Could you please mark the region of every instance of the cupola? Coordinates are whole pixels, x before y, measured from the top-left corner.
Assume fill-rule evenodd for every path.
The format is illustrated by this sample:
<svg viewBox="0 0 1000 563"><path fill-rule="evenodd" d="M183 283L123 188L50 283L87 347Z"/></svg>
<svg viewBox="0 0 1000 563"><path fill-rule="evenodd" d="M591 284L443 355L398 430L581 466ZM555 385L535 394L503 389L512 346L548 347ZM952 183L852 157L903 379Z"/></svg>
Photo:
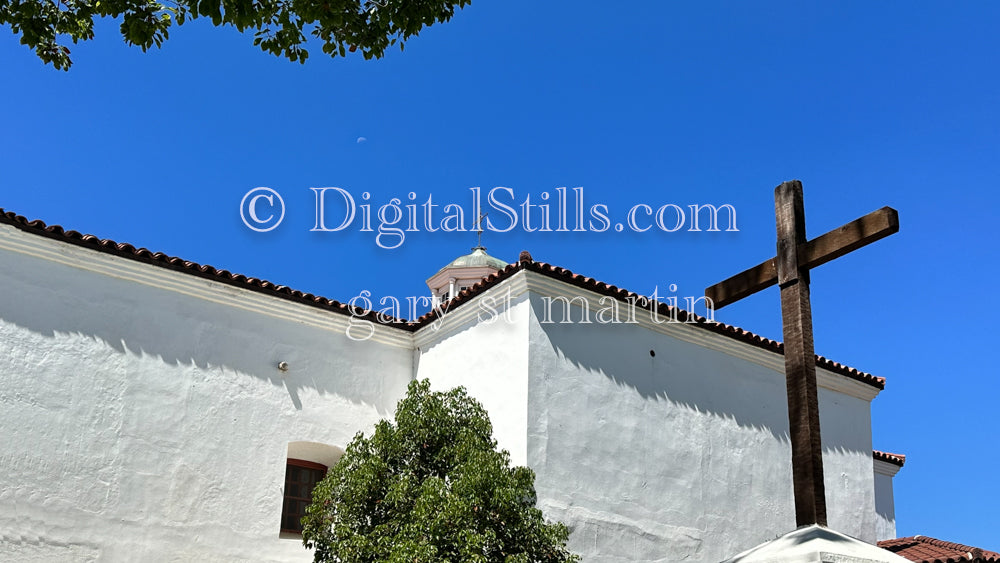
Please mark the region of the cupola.
<svg viewBox="0 0 1000 563"><path fill-rule="evenodd" d="M474 285L486 277L503 269L508 265L504 261L489 255L484 246L478 246L471 249L471 253L458 257L429 278L426 282L436 302L445 301L454 297L463 290Z"/></svg>

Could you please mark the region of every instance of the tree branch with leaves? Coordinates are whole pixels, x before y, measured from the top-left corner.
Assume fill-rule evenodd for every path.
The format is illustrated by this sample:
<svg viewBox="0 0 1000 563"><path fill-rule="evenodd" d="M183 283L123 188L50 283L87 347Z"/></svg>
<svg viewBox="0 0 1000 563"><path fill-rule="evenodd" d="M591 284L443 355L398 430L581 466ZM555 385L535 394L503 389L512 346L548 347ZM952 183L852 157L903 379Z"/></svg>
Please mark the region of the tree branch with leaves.
<svg viewBox="0 0 1000 563"><path fill-rule="evenodd" d="M380 421L371 437L356 436L340 461L314 489L313 500L303 520L305 546L314 549L315 562L362 563L389 562L426 563L463 562L498 563L561 563L579 560L564 548L569 532L563 524L546 522L541 511L535 507L534 473L526 467L511 467L508 452L497 449L487 411L461 388L446 393L430 391L429 381L411 382L407 395L398 405L394 422Z"/></svg>
<svg viewBox="0 0 1000 563"><path fill-rule="evenodd" d="M72 63L66 41L74 43L94 38L94 22L96 18L107 17L121 20L120 31L126 43L140 47L143 51L167 41L171 27L199 17L210 18L215 26L231 26L241 31L253 31L255 44L266 52L304 63L310 54L306 47L312 37L319 41L323 52L334 57L357 51L366 59L381 58L388 48L398 44L402 50L406 41L428 26L448 20L472 0L175 0L167 4L149 0L0 0L0 24L9 26L22 43L33 49L42 61L59 69L68 70Z"/></svg>

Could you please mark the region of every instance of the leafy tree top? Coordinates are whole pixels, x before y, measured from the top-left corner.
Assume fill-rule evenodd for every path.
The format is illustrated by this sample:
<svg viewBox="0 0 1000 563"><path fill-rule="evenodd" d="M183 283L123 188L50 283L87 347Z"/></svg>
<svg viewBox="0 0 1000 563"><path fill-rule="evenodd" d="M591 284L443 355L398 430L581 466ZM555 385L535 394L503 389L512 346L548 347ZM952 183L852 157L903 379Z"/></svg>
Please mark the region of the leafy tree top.
<svg viewBox="0 0 1000 563"><path fill-rule="evenodd" d="M254 44L273 54L304 62L309 54L305 46L309 34L321 41L323 53L333 56L345 56L348 51L359 50L366 59L382 57L387 48L398 43L402 49L405 40L417 34L426 26L450 20L456 7L462 8L472 0L166 0L166 4L155 0L0 0L0 24L6 25L46 63L65 71L71 66L70 51L64 44L67 38L74 43L94 38L94 19L100 17L121 18L120 31L126 43L139 46L143 51L168 39L171 25L182 24L189 18L209 17L216 26L227 25L254 32Z"/></svg>
<svg viewBox="0 0 1000 563"><path fill-rule="evenodd" d="M315 561L353 563L382 562L416 563L461 562L551 563L579 560L564 548L569 530L562 524L546 523L535 503L534 473L526 467L511 467L508 451L498 451L486 410L460 387L446 393L431 391L428 380L411 382L407 396L398 404L394 423L383 419L369 438L357 434L340 461L316 487L304 521L303 544L315 550Z"/></svg>

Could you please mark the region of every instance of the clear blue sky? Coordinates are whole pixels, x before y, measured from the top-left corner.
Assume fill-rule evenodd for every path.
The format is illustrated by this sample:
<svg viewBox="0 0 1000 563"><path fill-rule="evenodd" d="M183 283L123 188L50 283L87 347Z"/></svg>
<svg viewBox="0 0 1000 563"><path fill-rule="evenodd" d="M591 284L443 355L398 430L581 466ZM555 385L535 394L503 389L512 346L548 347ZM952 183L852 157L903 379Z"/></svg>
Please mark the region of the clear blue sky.
<svg viewBox="0 0 1000 563"><path fill-rule="evenodd" d="M1000 4L983 2L714 3L474 2L447 24L434 26L381 61L325 59L317 48L305 66L261 53L234 30L216 30L202 20L175 30L163 49L144 53L124 45L111 21L99 24L95 41L72 46L75 65L68 74L45 67L7 31L0 36L4 88L0 89L0 207L48 222L262 278L344 301L367 289L377 296L424 295L423 280L475 243L474 233L411 232L397 250L382 249L356 224L342 232L313 233L313 187L339 186L359 198L367 190L376 207L414 191L418 199L471 206L470 187L510 187L518 201L563 187L584 187L587 206L603 202L617 223L632 204L730 203L738 210L738 232L486 232L488 252L511 262L525 248L536 258L645 294L676 283L679 295L699 295L705 287L774 254L773 187L786 179L804 181L808 233L812 237L887 204L900 210L901 232L813 272L816 352L888 379L887 389L873 402L874 447L908 455L895 487L899 535L922 534L999 550L997 368L992 360L1000 308L996 294L998 181L1000 177ZM778 294L772 289L718 312L718 319L780 340ZM288 211L281 226L268 233L254 233L240 221L239 202L248 189L267 185L282 194Z"/></svg>

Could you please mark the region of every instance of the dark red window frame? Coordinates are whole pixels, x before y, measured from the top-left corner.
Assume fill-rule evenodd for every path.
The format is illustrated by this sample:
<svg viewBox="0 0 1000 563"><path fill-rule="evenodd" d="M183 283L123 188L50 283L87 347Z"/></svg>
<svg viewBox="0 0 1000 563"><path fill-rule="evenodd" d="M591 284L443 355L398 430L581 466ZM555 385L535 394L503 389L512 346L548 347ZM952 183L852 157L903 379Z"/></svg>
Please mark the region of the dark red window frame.
<svg viewBox="0 0 1000 563"><path fill-rule="evenodd" d="M288 458L286 466L285 483L281 519L281 532L296 534L301 534L302 530L301 519L305 514L305 507L311 502L312 490L315 486L325 475L328 468L324 465L304 460Z"/></svg>

